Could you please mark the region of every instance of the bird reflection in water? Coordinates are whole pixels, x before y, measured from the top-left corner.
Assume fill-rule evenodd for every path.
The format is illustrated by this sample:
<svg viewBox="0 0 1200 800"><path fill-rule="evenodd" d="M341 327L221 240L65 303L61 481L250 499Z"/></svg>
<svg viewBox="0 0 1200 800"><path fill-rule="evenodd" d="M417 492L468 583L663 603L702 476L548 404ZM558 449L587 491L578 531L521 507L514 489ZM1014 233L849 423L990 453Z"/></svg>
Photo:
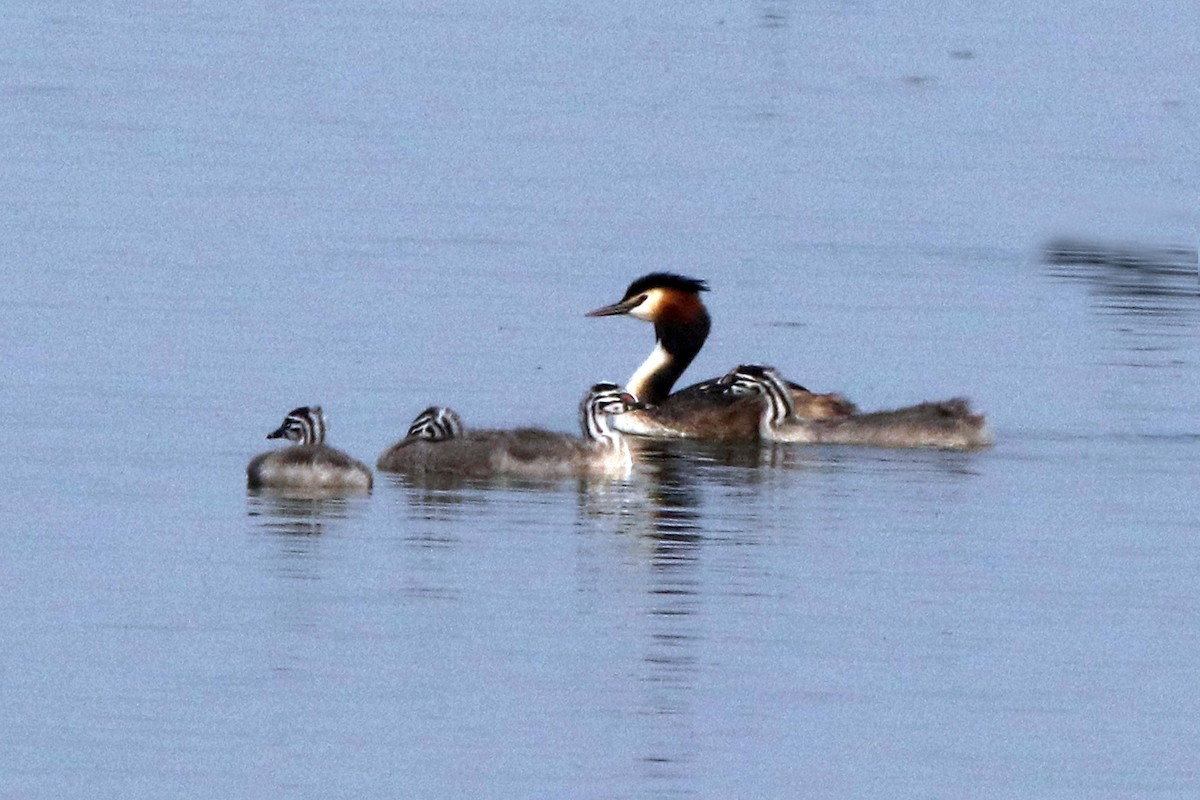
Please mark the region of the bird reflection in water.
<svg viewBox="0 0 1200 800"><path fill-rule="evenodd" d="M1097 308L1113 313L1156 317L1185 316L1195 319L1200 312L1200 279L1196 249L1180 246L1122 246L1070 239L1058 239L1045 244L1042 259L1051 277L1086 284Z"/></svg>
<svg viewBox="0 0 1200 800"><path fill-rule="evenodd" d="M321 534L330 522L346 519L364 502L363 498L340 496L333 494L322 496L311 493L295 494L266 490L252 491L247 494L248 516L257 519L262 530L274 534L301 536L309 536Z"/></svg>
<svg viewBox="0 0 1200 800"><path fill-rule="evenodd" d="M702 505L703 478L698 462L680 450L681 442L638 441L634 480L601 492L579 493L580 525L628 537L633 544L636 562L647 565L638 618L643 622L641 658L631 667L639 688L639 702L631 712L647 718L651 734L636 758L647 778L657 782L686 780L699 751L694 708L704 636L699 615L702 597L701 551L704 543Z"/></svg>
<svg viewBox="0 0 1200 800"><path fill-rule="evenodd" d="M369 499L365 496L314 496L310 493L300 496L268 490L252 491L247 494L247 514L256 524L259 532L267 534L273 544L266 553L269 570L283 577L300 581L314 580L320 577L319 562L321 535L344 524L364 508Z"/></svg>
<svg viewBox="0 0 1200 800"><path fill-rule="evenodd" d="M1158 369L1172 371L1192 356L1196 331L1200 324L1200 278L1197 267L1197 252L1194 248L1179 246L1119 246L1088 241L1059 239L1044 246L1042 258L1046 273L1054 279L1083 285L1087 290L1090 306L1097 319L1117 337L1111 363L1139 370L1134 379L1140 383L1154 378L1144 373ZM1163 385L1145 385L1139 390L1146 396L1162 395Z"/></svg>

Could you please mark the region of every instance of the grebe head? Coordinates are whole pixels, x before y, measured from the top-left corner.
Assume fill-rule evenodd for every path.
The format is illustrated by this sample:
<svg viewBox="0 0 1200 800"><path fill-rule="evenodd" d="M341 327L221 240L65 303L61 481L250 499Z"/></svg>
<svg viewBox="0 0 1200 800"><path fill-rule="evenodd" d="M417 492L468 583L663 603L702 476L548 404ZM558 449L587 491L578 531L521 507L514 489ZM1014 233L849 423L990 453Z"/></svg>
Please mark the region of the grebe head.
<svg viewBox="0 0 1200 800"><path fill-rule="evenodd" d="M628 315L651 322L657 322L675 317L681 322L689 322L704 309L698 294L709 289L704 281L666 272L658 272L645 275L632 282L619 302L589 312L586 316L593 317L620 315Z"/></svg>
<svg viewBox="0 0 1200 800"><path fill-rule="evenodd" d="M669 395L673 386L701 349L711 329L711 320L699 294L708 288L704 281L666 272L647 274L632 282L620 302L594 310L586 315L593 317L627 315L653 322L657 344L651 354L628 381L627 388L648 404L659 404Z"/></svg>
<svg viewBox="0 0 1200 800"><path fill-rule="evenodd" d="M787 418L795 415L795 407L791 389L776 369L769 366L753 364L744 364L736 367L717 381L726 393L735 396L762 395L765 403L764 409L763 425L777 425Z"/></svg>
<svg viewBox="0 0 1200 800"><path fill-rule="evenodd" d="M464 426L459 415L450 408L442 406L431 406L420 413L409 427L405 439L417 438L435 442L461 437L464 431Z"/></svg>
<svg viewBox="0 0 1200 800"><path fill-rule="evenodd" d="M324 442L326 431L326 425L321 406L306 406L297 408L288 413L280 427L267 435L267 439L284 438L294 443L305 445L318 445Z"/></svg>
<svg viewBox="0 0 1200 800"><path fill-rule="evenodd" d="M370 468L341 451L325 445L326 425L322 410L318 405L295 408L286 416L282 425L266 437L270 439L286 439L299 446L270 450L253 458L247 467L247 486L251 489L276 489L323 496L327 493L369 492L374 484Z"/></svg>
<svg viewBox="0 0 1200 800"><path fill-rule="evenodd" d="M610 415L625 413L645 407L637 398L614 383L602 382L594 385L583 398L580 409L583 435L595 441L605 443L614 443L620 439L620 434L611 427L608 419Z"/></svg>

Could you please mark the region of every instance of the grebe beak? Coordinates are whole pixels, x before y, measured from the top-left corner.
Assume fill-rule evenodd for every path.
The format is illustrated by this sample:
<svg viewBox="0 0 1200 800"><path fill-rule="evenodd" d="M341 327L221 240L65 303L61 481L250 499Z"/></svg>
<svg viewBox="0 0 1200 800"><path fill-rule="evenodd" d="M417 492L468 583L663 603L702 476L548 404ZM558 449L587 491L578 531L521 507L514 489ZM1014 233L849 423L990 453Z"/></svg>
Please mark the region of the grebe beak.
<svg viewBox="0 0 1200 800"><path fill-rule="evenodd" d="M633 297L611 305L605 306L589 312L584 316L591 317L598 317L620 315L627 314L643 300L643 297Z"/></svg>
<svg viewBox="0 0 1200 800"><path fill-rule="evenodd" d="M286 431L284 427L281 427L276 430L266 435L266 439L271 440L269 439L285 438L286 434Z"/></svg>

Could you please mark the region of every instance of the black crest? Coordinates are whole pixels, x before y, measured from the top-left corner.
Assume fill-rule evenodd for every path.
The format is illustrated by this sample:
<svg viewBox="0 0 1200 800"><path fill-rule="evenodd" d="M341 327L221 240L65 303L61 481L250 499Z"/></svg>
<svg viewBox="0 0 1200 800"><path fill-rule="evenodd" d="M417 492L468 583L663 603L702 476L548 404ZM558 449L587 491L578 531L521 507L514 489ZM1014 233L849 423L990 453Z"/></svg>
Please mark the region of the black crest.
<svg viewBox="0 0 1200 800"><path fill-rule="evenodd" d="M667 272L657 272L648 274L637 279L630 284L622 300L626 300L655 288L668 289L692 293L708 291L708 287L705 281Z"/></svg>

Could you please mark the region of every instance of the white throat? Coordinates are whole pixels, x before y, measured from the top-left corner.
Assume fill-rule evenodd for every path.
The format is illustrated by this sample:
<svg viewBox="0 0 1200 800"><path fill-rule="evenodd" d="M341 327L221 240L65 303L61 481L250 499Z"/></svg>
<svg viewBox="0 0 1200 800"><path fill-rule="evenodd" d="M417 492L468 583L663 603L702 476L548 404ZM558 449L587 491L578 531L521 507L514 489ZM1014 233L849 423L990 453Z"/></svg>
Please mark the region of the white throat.
<svg viewBox="0 0 1200 800"><path fill-rule="evenodd" d="M650 394L649 388L652 377L669 364L672 360L670 353L662 346L661 342L657 342L651 353L643 363L635 372L628 381L626 385L627 390L638 398L643 398Z"/></svg>

